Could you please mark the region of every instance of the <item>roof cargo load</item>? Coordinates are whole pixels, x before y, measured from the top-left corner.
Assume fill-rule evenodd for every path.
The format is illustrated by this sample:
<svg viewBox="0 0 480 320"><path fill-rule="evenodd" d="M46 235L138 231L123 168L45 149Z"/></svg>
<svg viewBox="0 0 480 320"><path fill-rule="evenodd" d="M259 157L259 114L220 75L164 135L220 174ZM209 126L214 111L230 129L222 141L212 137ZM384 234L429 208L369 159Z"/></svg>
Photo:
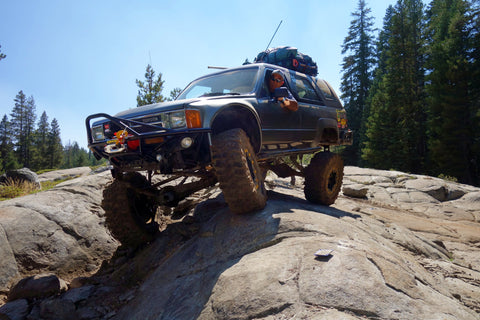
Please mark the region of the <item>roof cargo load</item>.
<svg viewBox="0 0 480 320"><path fill-rule="evenodd" d="M254 62L258 63L263 62L272 64L313 76L317 76L318 72L317 64L313 61L311 57L298 51L298 49L293 47L287 46L282 46L284 47L270 48L259 53L255 59Z"/></svg>

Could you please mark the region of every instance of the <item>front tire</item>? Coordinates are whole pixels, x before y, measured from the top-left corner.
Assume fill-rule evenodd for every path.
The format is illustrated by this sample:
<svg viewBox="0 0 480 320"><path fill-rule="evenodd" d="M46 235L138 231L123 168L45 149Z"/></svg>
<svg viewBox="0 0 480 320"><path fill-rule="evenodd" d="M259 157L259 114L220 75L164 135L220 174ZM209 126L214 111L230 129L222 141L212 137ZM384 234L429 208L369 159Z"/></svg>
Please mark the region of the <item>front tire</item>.
<svg viewBox="0 0 480 320"><path fill-rule="evenodd" d="M145 177L136 172L131 172L123 175L121 179L116 179L104 189L103 196L102 207L105 212L106 225L113 236L125 246L134 247L153 240L155 233L158 232L158 225L155 221L157 206L155 200L137 191L150 189L150 184Z"/></svg>
<svg viewBox="0 0 480 320"><path fill-rule="evenodd" d="M212 140L212 151L213 163L219 183L225 199L231 211L236 214L243 214L262 209L265 207L267 198L264 183L263 173L257 161L255 153L248 137L243 130L238 128L226 131L214 136Z"/></svg>
<svg viewBox="0 0 480 320"><path fill-rule="evenodd" d="M340 191L343 179L343 172L344 166L342 158L337 154L326 152L320 152L313 157L310 163L305 169L305 183L304 192L306 199L310 202L318 204L329 205L333 204L337 198Z"/></svg>

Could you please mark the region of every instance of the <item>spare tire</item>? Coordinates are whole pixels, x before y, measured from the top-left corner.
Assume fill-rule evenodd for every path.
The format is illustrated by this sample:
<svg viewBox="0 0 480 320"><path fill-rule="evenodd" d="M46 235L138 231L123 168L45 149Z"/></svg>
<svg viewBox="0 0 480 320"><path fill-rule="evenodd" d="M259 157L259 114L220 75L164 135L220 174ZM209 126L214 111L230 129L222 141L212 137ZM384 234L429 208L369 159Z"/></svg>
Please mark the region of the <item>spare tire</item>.
<svg viewBox="0 0 480 320"><path fill-rule="evenodd" d="M222 191L226 202L233 213L238 214L243 214L262 209L265 207L267 198L264 183L264 175L258 163L254 150L246 133L241 129L236 128L222 132L212 137L212 162Z"/></svg>
<svg viewBox="0 0 480 320"><path fill-rule="evenodd" d="M315 154L310 163L305 169L305 180L304 193L307 200L313 203L328 205L333 204L337 198L342 186L344 164L342 158L337 154L326 152L322 152Z"/></svg>

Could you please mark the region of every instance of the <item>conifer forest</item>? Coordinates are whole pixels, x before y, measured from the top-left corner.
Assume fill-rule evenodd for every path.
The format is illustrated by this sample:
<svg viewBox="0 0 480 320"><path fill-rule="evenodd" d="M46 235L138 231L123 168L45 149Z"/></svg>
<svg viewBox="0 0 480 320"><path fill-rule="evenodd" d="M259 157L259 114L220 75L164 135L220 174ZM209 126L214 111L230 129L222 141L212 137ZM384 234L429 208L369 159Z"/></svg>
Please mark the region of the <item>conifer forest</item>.
<svg viewBox="0 0 480 320"><path fill-rule="evenodd" d="M480 0L433 0L427 6L420 0L399 0L385 11L382 30L373 30L374 19L366 1L359 0L357 8L352 14L349 31L342 45L343 62L342 69L341 97L347 110L350 128L354 131L354 144L342 151L347 164L373 168L439 176L464 183L480 185L480 59L480 17L479 12Z"/></svg>

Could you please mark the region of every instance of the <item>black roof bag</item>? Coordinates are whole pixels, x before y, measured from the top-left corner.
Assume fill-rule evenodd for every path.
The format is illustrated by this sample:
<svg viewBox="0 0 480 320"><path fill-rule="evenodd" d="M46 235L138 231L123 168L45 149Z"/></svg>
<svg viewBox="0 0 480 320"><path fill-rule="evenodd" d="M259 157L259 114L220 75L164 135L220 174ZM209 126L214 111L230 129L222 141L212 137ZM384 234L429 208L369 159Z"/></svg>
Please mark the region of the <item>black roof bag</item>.
<svg viewBox="0 0 480 320"><path fill-rule="evenodd" d="M293 47L287 46L282 46L284 47L270 48L259 53L255 59L254 62L258 63L262 62L277 65L289 69L313 76L316 76L318 73L318 69L317 64L313 61L311 57L298 51L298 49Z"/></svg>

